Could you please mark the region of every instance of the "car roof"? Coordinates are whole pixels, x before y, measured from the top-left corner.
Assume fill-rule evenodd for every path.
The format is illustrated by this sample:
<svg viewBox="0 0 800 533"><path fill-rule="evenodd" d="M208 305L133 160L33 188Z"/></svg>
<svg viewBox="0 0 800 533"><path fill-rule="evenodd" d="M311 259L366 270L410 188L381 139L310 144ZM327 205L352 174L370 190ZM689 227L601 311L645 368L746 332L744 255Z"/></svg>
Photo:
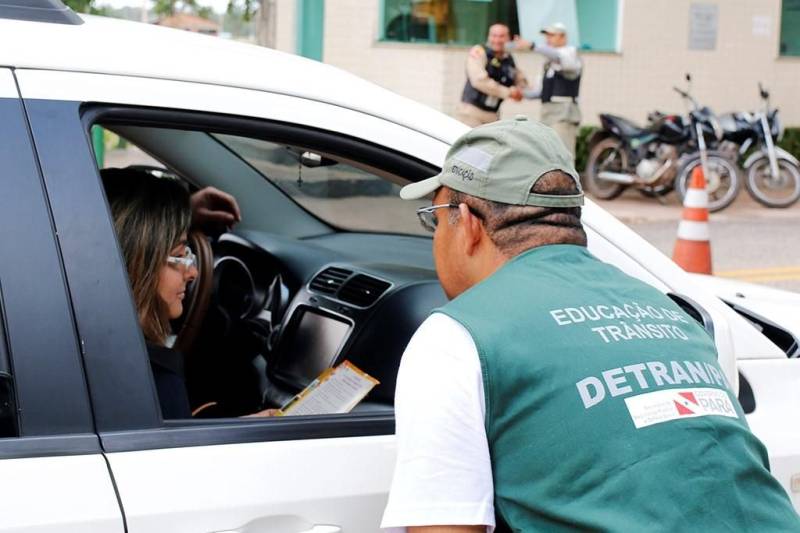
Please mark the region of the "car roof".
<svg viewBox="0 0 800 533"><path fill-rule="evenodd" d="M237 87L276 93L320 101L355 110L400 124L450 144L467 129L463 124L442 113L385 89L338 68L313 60L267 48L160 26L97 16L79 15L85 23L76 25L0 19L0 49L4 53L0 65L24 69L41 69L134 76Z"/></svg>

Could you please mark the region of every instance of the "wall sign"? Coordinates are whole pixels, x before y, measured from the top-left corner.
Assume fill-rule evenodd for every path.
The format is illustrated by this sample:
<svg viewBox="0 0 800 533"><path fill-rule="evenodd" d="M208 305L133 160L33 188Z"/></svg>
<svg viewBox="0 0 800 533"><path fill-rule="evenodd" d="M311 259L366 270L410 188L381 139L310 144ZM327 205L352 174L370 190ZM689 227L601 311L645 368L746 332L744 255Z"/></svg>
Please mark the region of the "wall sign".
<svg viewBox="0 0 800 533"><path fill-rule="evenodd" d="M718 28L718 6L715 4L697 3L691 3L690 8L689 50L714 50L716 47Z"/></svg>

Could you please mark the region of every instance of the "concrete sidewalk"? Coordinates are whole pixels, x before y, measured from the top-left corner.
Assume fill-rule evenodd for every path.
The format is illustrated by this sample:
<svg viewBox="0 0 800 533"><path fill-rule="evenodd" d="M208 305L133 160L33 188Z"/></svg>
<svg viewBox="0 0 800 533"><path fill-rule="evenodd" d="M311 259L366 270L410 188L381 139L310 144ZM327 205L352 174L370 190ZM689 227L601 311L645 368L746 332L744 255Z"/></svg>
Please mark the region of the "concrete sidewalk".
<svg viewBox="0 0 800 533"><path fill-rule="evenodd" d="M653 222L680 221L682 208L676 193L672 192L664 197L656 198L646 197L634 189L628 189L619 197L613 200L601 200L592 198L596 203L627 224L635 224ZM725 209L710 214L710 220L719 222L742 221L757 219L765 219L779 221L786 224L790 221L800 222L800 201L789 208L779 209L766 207L753 200L747 190L743 188L733 203Z"/></svg>

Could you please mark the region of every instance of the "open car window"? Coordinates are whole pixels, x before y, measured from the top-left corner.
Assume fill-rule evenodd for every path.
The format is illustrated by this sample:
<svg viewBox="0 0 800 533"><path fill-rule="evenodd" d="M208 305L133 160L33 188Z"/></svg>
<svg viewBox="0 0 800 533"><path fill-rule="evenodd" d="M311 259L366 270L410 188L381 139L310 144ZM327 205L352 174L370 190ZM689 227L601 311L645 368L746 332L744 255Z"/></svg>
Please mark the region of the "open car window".
<svg viewBox="0 0 800 533"><path fill-rule="evenodd" d="M149 171L165 170L164 165L139 147L125 138L110 130L98 125L93 127L91 131L95 156L99 169L110 168L124 168L129 167L145 169Z"/></svg>
<svg viewBox="0 0 800 533"><path fill-rule="evenodd" d="M185 427L188 417L171 415L165 409L162 378L165 357L181 368L183 382L193 418L232 419L286 406L291 399L329 369L352 367L367 373L363 382L368 398L352 407L361 417L366 412L380 415L382 420L391 415L394 381L400 357L413 323L396 340L366 328L377 315L384 322L398 310L376 315L370 308L393 284L390 276L356 267L343 268L342 292L330 292L330 285L319 286L318 277L341 256L304 243L303 232L293 238L283 228L323 220L327 231L359 237L395 238L397 233L423 233L413 213L414 206L400 200L397 192L404 180L390 172L331 153L312 151L294 144L267 141L253 136L224 134L197 127L96 122L92 131L103 143L95 146L95 157L106 187L114 177L103 169L113 168L132 169L159 179L177 179L191 192L211 186L234 195L242 210L242 221L233 233L209 235L211 262L197 264L199 276L187 286L182 316L172 321L172 333L178 340L166 350L148 341L146 350L166 427ZM195 291L208 290L207 305L194 343L189 349L179 342ZM428 303L409 309L422 320L429 310ZM330 416L344 411L322 409L316 413ZM200 251L190 235L191 250L199 257ZM375 353L387 354L387 349L393 357L374 357ZM180 362L168 350L179 351ZM204 274L212 279L206 284L202 282Z"/></svg>
<svg viewBox="0 0 800 533"><path fill-rule="evenodd" d="M415 205L399 199L399 191L402 185L391 181L389 177L380 176L336 158L301 148L287 146L263 140L224 134L211 134L219 142L247 162L284 193L312 214L330 225L344 230L428 235L418 223L412 212Z"/></svg>

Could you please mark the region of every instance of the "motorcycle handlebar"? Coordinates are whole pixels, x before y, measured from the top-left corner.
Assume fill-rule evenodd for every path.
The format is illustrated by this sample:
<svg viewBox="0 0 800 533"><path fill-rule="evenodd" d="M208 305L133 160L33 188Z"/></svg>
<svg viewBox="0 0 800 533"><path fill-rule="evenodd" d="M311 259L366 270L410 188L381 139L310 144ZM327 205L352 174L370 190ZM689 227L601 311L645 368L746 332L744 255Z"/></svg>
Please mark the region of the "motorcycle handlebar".
<svg viewBox="0 0 800 533"><path fill-rule="evenodd" d="M759 80L758 84L758 88L760 95L762 99L769 99L769 91L766 90L763 86L761 82Z"/></svg>
<svg viewBox="0 0 800 533"><path fill-rule="evenodd" d="M690 102L693 109L699 109L699 104L688 92L684 91L677 87L673 86L673 90L679 93L682 97Z"/></svg>

